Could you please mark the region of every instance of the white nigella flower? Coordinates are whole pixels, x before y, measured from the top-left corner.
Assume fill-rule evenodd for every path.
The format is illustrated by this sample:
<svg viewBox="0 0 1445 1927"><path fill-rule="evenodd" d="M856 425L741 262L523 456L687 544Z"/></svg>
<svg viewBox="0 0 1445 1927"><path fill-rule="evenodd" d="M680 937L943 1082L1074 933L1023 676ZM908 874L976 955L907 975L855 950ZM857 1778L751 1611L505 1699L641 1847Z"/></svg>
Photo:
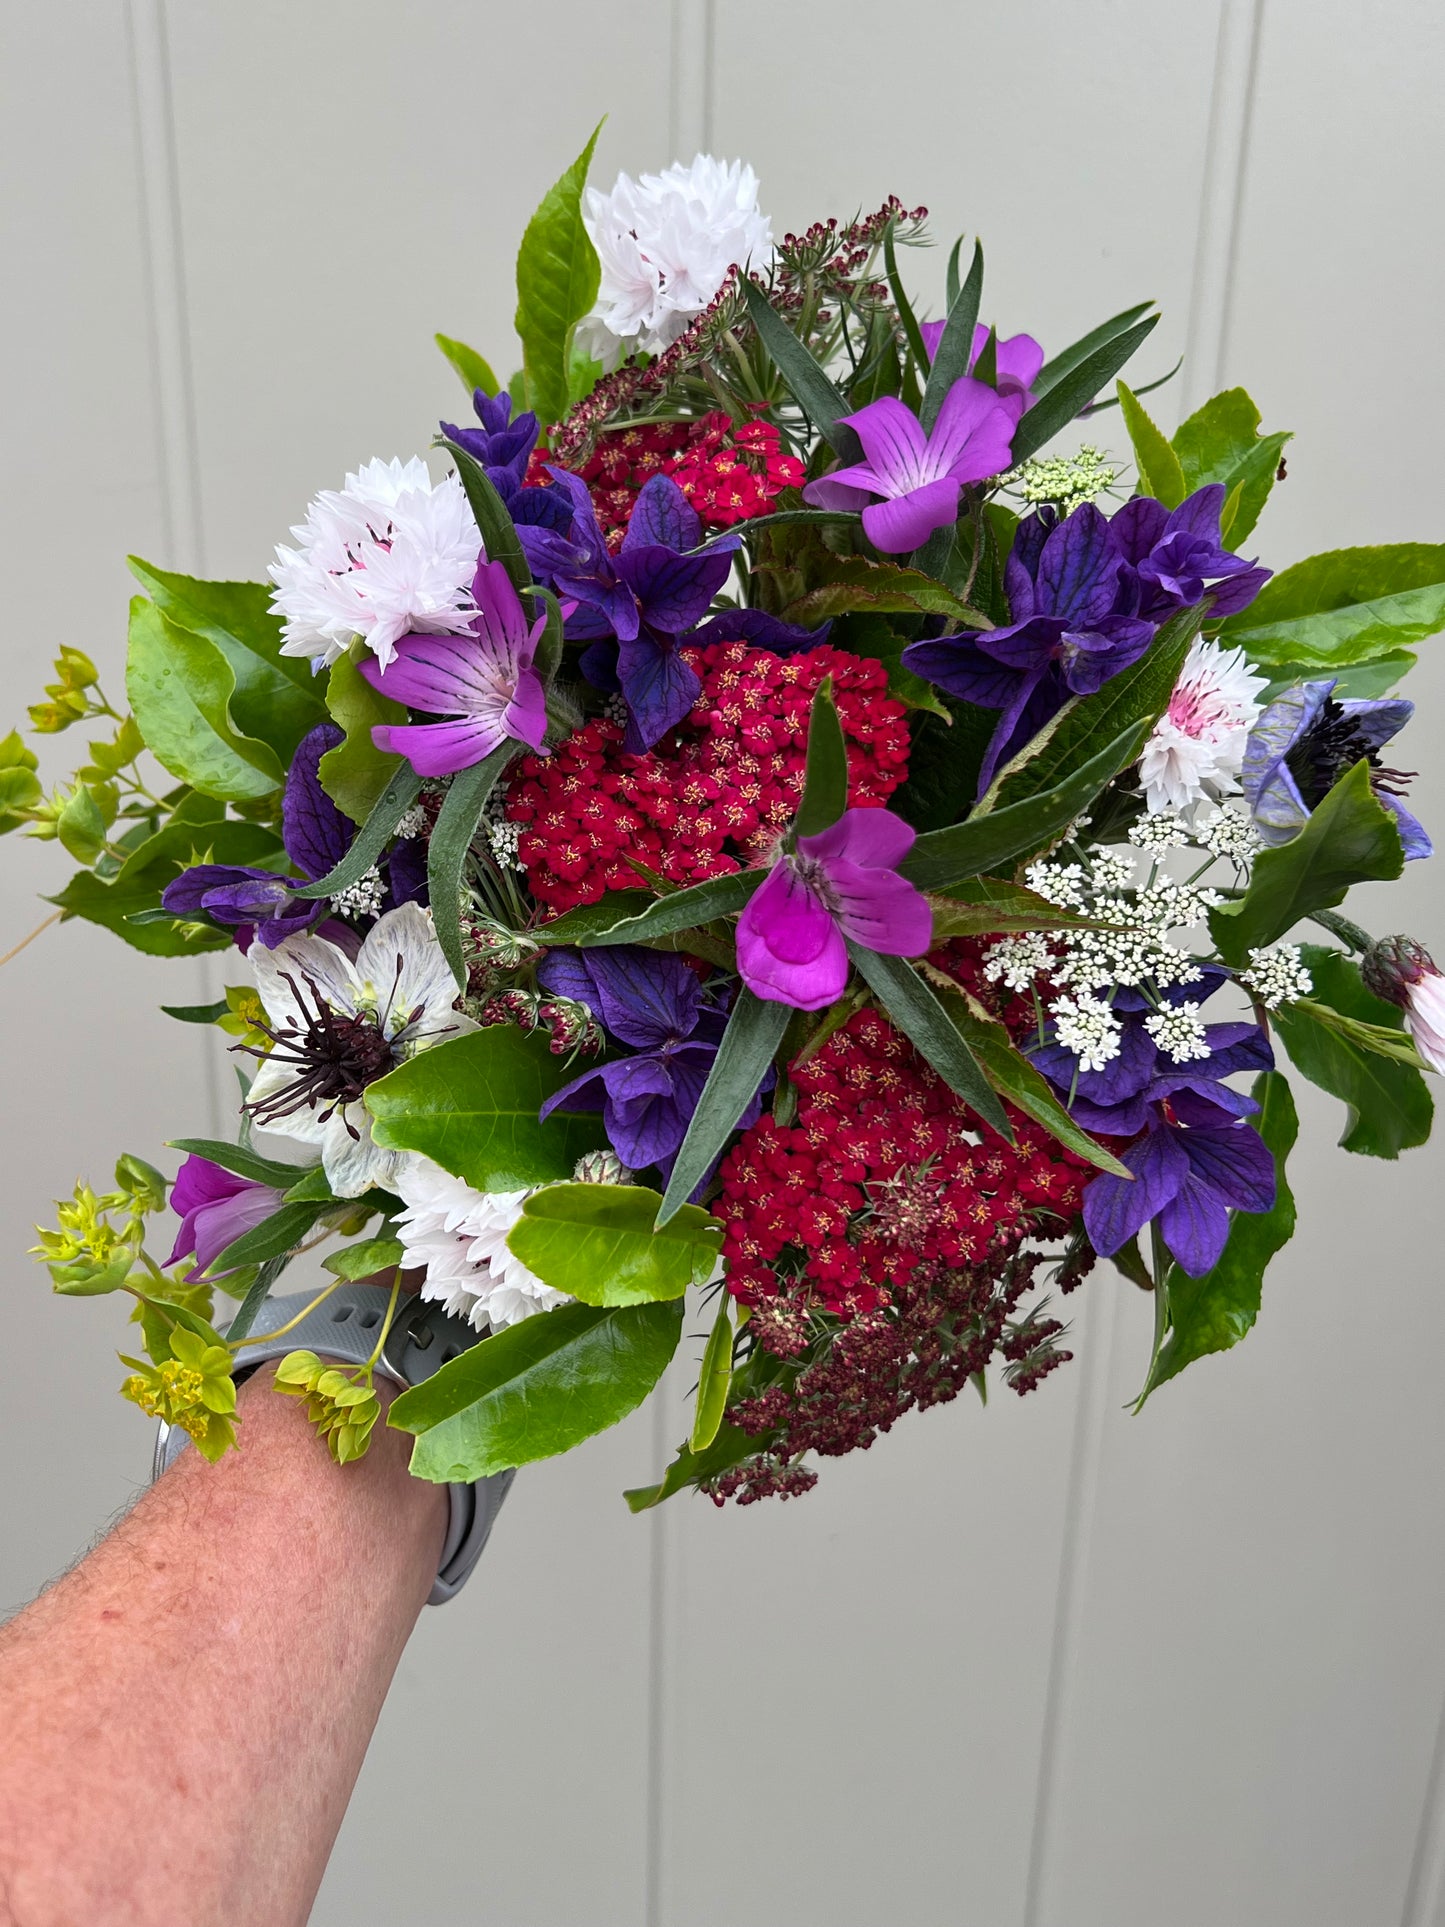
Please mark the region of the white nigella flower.
<svg viewBox="0 0 1445 1927"><path fill-rule="evenodd" d="M1200 1012L1202 1007L1197 1002L1186 1001L1176 1005L1166 1005L1145 1019L1144 1028L1164 1053L1175 1063L1206 1059L1211 1053Z"/></svg>
<svg viewBox="0 0 1445 1927"><path fill-rule="evenodd" d="M290 937L272 951L256 942L248 952L272 1040L250 1089L246 1107L259 1127L320 1147L327 1179L338 1197L358 1197L374 1185L390 1186L405 1155L375 1145L363 1096L366 1087L415 1053L477 1027L452 1008L458 988L437 941L429 913L410 902L382 916L363 941L354 962L339 946L311 933Z"/></svg>
<svg viewBox="0 0 1445 1927"><path fill-rule="evenodd" d="M1109 1004L1083 991L1076 996L1064 996L1056 1000L1051 1011L1055 1036L1059 1044L1076 1055L1083 1071L1098 1071L1119 1054L1121 1029L1118 1019Z"/></svg>
<svg viewBox="0 0 1445 1927"><path fill-rule="evenodd" d="M584 222L601 261L598 302L584 326L584 339L607 366L636 349L658 354L715 298L733 264L765 269L774 257L770 221L758 208L758 181L753 169L739 161L728 163L700 154L689 164L675 163L659 175L643 174L636 180L622 172L608 194L589 188Z"/></svg>
<svg viewBox="0 0 1445 1927"><path fill-rule="evenodd" d="M480 538L460 481L453 473L434 486L425 462L416 456L407 462L374 460L346 478L342 491L322 491L308 507L305 521L291 530L300 548L278 545L270 574L277 588L270 608L284 618L283 654L311 658L316 668L333 662L360 635L384 667L394 658L396 638L407 632L463 633L476 613L469 590L478 565Z"/></svg>
<svg viewBox="0 0 1445 1927"><path fill-rule="evenodd" d="M451 1315L467 1318L476 1330L499 1329L572 1301L537 1278L508 1248L506 1238L521 1216L528 1190L493 1193L479 1192L426 1158L412 1153L395 1174L392 1184L407 1206L395 1223L407 1266L425 1269L422 1298L440 1302Z"/></svg>
<svg viewBox="0 0 1445 1927"><path fill-rule="evenodd" d="M1149 811L1181 810L1208 797L1237 790L1246 739L1263 706L1258 699L1268 680L1252 673L1241 648L1226 650L1216 642L1197 640L1192 646L1166 711L1146 743L1139 766Z"/></svg>
<svg viewBox="0 0 1445 1927"><path fill-rule="evenodd" d="M1239 973L1240 981L1250 989L1266 1009L1273 1010L1309 995L1313 987L1311 975L1303 964L1299 945L1282 944L1266 949L1250 949L1247 968Z"/></svg>

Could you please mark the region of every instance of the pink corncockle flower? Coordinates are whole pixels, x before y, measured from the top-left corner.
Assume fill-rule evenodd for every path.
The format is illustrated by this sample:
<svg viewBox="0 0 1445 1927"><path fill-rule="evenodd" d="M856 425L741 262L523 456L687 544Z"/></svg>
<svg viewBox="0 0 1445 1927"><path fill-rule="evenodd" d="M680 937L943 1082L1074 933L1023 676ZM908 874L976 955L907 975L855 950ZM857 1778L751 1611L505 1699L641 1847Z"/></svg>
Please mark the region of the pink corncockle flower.
<svg viewBox="0 0 1445 1927"><path fill-rule="evenodd" d="M883 396L843 420L857 432L866 460L831 472L806 485L804 499L822 508L861 509L864 532L881 552L904 553L919 547L937 529L957 521L962 486L1001 473L1009 467L1018 410L990 386L965 376L954 383L945 397L932 431L926 434L917 416L896 397Z"/></svg>
<svg viewBox="0 0 1445 1927"><path fill-rule="evenodd" d="M1405 1025L1425 1066L1438 1073L1445 1073L1445 978L1424 946L1404 934L1379 939L1362 958L1361 969L1365 984L1376 995L1402 1009Z"/></svg>
<svg viewBox="0 0 1445 1927"><path fill-rule="evenodd" d="M437 777L474 766L510 737L543 754L547 721L543 680L533 666L537 647L546 625L545 609L531 625L502 563L480 561L471 590L477 611L465 635L407 634L397 640L394 659L384 668L370 657L358 663L362 674L379 692L418 710L452 718L437 724L375 725L371 734L378 749L404 754L422 776Z"/></svg>
<svg viewBox="0 0 1445 1927"><path fill-rule="evenodd" d="M932 942L932 915L925 897L897 871L915 841L915 830L887 808L852 809L817 835L798 837L795 852L782 854L741 915L737 933L738 968L745 983L759 998L808 1010L824 1009L842 995L850 968L845 939L877 953L912 957L924 954Z"/></svg>

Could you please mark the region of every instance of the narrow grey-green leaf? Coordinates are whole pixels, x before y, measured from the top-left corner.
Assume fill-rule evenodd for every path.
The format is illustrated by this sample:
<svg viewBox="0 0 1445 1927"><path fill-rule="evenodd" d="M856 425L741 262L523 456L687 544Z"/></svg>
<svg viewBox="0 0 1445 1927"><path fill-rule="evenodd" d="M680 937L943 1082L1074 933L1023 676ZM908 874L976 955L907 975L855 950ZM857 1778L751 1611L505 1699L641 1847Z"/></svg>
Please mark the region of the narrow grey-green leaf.
<svg viewBox="0 0 1445 1927"><path fill-rule="evenodd" d="M848 785L847 748L832 695L831 677L826 677L813 698L807 742L804 789L795 824L798 836L811 836L836 823L847 807Z"/></svg>
<svg viewBox="0 0 1445 1927"><path fill-rule="evenodd" d="M1097 349L1131 327L1156 304L1151 300L1136 305L1102 323L1045 363L1033 385L1033 392L1037 398L1046 393Z"/></svg>
<svg viewBox="0 0 1445 1927"><path fill-rule="evenodd" d="M430 838L427 860L428 895L438 942L461 990L465 990L469 978L461 943L460 914L463 873L467 855L489 797L500 775L524 746L509 738L473 767L455 773Z"/></svg>
<svg viewBox="0 0 1445 1927"><path fill-rule="evenodd" d="M702 1454L712 1445L718 1434L725 1414L732 1373L733 1332L727 1292L719 1293L718 1311L704 1354L699 1374L693 1427L688 1448L693 1454Z"/></svg>
<svg viewBox="0 0 1445 1927"><path fill-rule="evenodd" d="M951 299L945 325L929 369L920 410L920 421L926 433L934 427L944 399L955 382L967 374L981 298L984 266L981 242L976 242L972 263L964 284ZM956 274L957 251L956 247L952 265Z"/></svg>
<svg viewBox="0 0 1445 1927"><path fill-rule="evenodd" d="M768 873L762 870L745 870L722 875L652 902L645 911L598 929L571 922L572 912L535 932L538 938L549 942L568 941L582 948L646 942L740 912Z"/></svg>
<svg viewBox="0 0 1445 1927"><path fill-rule="evenodd" d="M1045 391L1022 416L1013 436L1012 453L1015 464L1025 460L1067 426L1094 397L1114 378L1157 324L1158 315L1150 317L1101 343Z"/></svg>
<svg viewBox="0 0 1445 1927"><path fill-rule="evenodd" d="M763 344L777 366L788 389L824 439L845 464L862 458L856 433L841 419L850 412L849 403L811 352L773 308L764 291L749 276L744 276L742 286L750 317Z"/></svg>
<svg viewBox="0 0 1445 1927"><path fill-rule="evenodd" d="M502 563L514 588L519 594L531 584L532 577L509 511L483 467L463 448L445 437L439 440L454 462L482 538L482 545L488 560Z"/></svg>
<svg viewBox="0 0 1445 1927"><path fill-rule="evenodd" d="M1014 1133L1000 1102L982 1068L937 995L907 960L867 950L850 941L847 948L854 964L885 1011L923 1057L969 1106L1010 1144Z"/></svg>
<svg viewBox="0 0 1445 1927"><path fill-rule="evenodd" d="M409 763L403 763L395 772L341 862L325 877L312 884L295 883L292 894L310 899L335 896L357 881L376 864L402 818L415 802L421 791L422 779Z"/></svg>
<svg viewBox="0 0 1445 1927"><path fill-rule="evenodd" d="M661 1226L679 1211L710 1170L766 1076L792 1013L792 1006L761 999L741 985L713 1065L677 1156L657 1221Z"/></svg>

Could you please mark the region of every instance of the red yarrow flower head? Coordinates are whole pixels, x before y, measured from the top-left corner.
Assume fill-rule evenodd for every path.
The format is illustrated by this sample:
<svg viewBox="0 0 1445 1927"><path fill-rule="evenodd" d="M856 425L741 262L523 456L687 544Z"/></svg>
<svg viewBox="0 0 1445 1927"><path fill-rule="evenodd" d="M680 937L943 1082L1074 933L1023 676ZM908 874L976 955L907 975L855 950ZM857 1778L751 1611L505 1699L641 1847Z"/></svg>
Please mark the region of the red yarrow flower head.
<svg viewBox="0 0 1445 1927"><path fill-rule="evenodd" d="M432 724L378 725L371 732L377 749L404 754L421 776L438 777L474 766L510 737L541 753L547 724L544 684L534 665L537 647L546 626L545 609L531 625L503 564L481 560L472 586L476 612L467 635L408 634L398 639L393 659L385 669L372 657L361 660L360 672L379 692L418 710L453 719Z"/></svg>
<svg viewBox="0 0 1445 1927"><path fill-rule="evenodd" d="M737 933L738 968L745 983L760 998L811 1011L825 1008L841 997L849 974L848 939L882 955L921 956L931 947L932 917L926 898L897 871L917 833L891 810L881 809L847 809L833 825L815 835L798 837L794 852L782 854L741 915Z"/></svg>

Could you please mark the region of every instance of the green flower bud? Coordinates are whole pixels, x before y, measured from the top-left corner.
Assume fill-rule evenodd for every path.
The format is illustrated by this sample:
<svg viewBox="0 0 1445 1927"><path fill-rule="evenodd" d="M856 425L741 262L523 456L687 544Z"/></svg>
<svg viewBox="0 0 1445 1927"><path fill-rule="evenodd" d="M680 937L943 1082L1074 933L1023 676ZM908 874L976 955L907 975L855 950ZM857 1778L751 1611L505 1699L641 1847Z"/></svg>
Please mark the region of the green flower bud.
<svg viewBox="0 0 1445 1927"><path fill-rule="evenodd" d="M276 1367L275 1389L305 1402L308 1419L325 1439L333 1458L341 1465L362 1457L368 1448L371 1432L380 1414L380 1404L374 1389L370 1367L357 1367L353 1372L323 1361L313 1352L302 1350L288 1354Z"/></svg>

